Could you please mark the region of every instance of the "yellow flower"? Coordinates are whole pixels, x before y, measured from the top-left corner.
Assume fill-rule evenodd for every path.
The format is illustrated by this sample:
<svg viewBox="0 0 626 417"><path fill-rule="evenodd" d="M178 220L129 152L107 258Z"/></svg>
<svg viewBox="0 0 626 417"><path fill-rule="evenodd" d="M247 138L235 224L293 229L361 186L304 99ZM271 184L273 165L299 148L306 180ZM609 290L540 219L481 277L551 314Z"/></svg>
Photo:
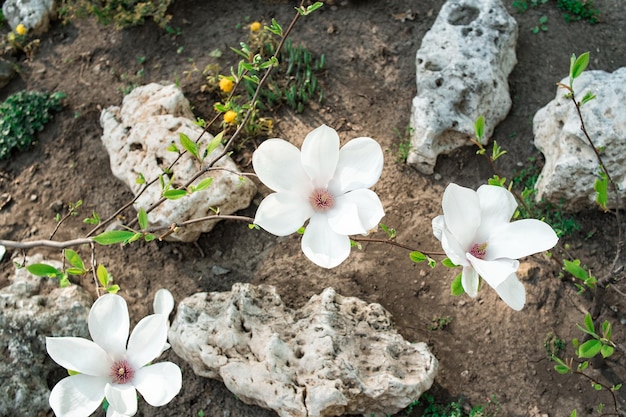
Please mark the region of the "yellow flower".
<svg viewBox="0 0 626 417"><path fill-rule="evenodd" d="M27 30L23 23L21 23L16 26L15 31L16 34L22 36L26 34Z"/></svg>
<svg viewBox="0 0 626 417"><path fill-rule="evenodd" d="M257 21L250 23L250 30L254 32L261 30L262 26L263 25L259 22Z"/></svg>
<svg viewBox="0 0 626 417"><path fill-rule="evenodd" d="M222 91L226 93L230 93L232 90L234 86L234 82L229 78L221 78L219 82L219 86Z"/></svg>
<svg viewBox="0 0 626 417"><path fill-rule="evenodd" d="M224 122L229 124L233 124L235 122L237 115L237 113L236 112L232 110L228 110L225 114L224 112Z"/></svg>

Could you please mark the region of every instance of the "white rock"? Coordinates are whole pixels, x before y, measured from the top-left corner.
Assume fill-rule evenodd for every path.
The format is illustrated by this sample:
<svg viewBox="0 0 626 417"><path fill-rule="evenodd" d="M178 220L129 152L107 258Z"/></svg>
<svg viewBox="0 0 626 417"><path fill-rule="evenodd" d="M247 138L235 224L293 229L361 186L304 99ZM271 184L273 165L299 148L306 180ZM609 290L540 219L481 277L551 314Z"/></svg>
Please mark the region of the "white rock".
<svg viewBox="0 0 626 417"><path fill-rule="evenodd" d="M114 175L129 186L136 196L143 187L136 181L140 173L149 181L158 176L178 158L178 153L166 149L173 142L181 150L185 149L180 145L180 132L185 134L194 142L204 130L194 123L194 117L188 102L179 88L174 85L149 84L135 89L124 98L122 107L110 107L102 112L100 122L103 128L102 140L110 156L111 169ZM165 201L148 215L150 226L163 226L213 214L212 208L225 215L231 214L248 206L256 192L256 186L249 180L241 180L239 175L227 171L217 170L196 180L193 185L210 176L214 180L208 189L190 194L181 199ZM187 152L174 167L173 185L183 185L204 166ZM170 235L168 239L189 242L197 240L200 234L212 230L216 221L197 223L181 228L179 232ZM158 181L142 194L135 203L135 208L148 208L161 197L161 188ZM239 172L238 168L230 157L226 156L213 166ZM201 153L213 137L206 132L201 142ZM206 158L205 164L224 150L221 145ZM170 181L171 176L163 175L166 183Z"/></svg>
<svg viewBox="0 0 626 417"><path fill-rule="evenodd" d="M353 297L341 297L331 287L314 297L300 310L292 310L286 307L273 287L237 283L230 292L198 293L181 301L169 332L169 340L175 352L189 363L196 374L221 380L241 401L274 410L282 417L313 417L349 414L394 413L406 407L432 385L439 364L425 344L405 341L393 328L390 314L378 304L370 304Z"/></svg>
<svg viewBox="0 0 626 417"><path fill-rule="evenodd" d="M56 383L58 376L65 372L61 367L48 358L45 343L46 336L65 336L88 337L87 319L92 300L88 292L78 286L73 285L65 288L58 288L58 281L52 281L31 275L25 268L17 269L10 285L0 289L0 343L3 353L0 358L0 416L45 415L50 409L48 402L50 391L48 387L48 379L53 379L52 383ZM43 256L37 254L27 258L27 264L45 263L58 268L62 267L61 262L44 260Z"/></svg>
<svg viewBox="0 0 626 417"><path fill-rule="evenodd" d="M51 21L56 18L56 4L55 0L6 0L2 7L2 11L12 29L15 29L20 23L24 25L29 32L40 34L47 31Z"/></svg>
<svg viewBox="0 0 626 417"><path fill-rule="evenodd" d="M411 121L413 132L411 147L407 162L422 173L432 174L436 163L437 156L466 145L471 145L470 139L474 138L474 121L482 114L485 119L485 133L483 137L483 145L487 143L496 125L505 118L511 107L508 85L508 76L517 62L515 51L518 32L516 22L508 13L500 0L448 0L443 6L433 26L423 39L416 56L417 78L417 96L413 99Z"/></svg>
<svg viewBox="0 0 626 417"><path fill-rule="evenodd" d="M545 155L545 163L536 185L538 201L544 200L556 204L563 204L564 210L575 211L596 207L594 185L599 166L598 161L580 127L580 122L574 105L571 100L564 97L566 90L557 88L556 98L536 113L533 120L534 140L535 146ZM623 191L626 187L626 66L611 73L600 71L587 71L574 81L575 98L578 102L589 91L598 96L582 106L581 110L586 129L596 148L603 149L601 156L611 176L620 189L622 208L626 202L626 195ZM615 208L613 196L609 188L609 207ZM560 82L568 86L570 77L566 77Z"/></svg>

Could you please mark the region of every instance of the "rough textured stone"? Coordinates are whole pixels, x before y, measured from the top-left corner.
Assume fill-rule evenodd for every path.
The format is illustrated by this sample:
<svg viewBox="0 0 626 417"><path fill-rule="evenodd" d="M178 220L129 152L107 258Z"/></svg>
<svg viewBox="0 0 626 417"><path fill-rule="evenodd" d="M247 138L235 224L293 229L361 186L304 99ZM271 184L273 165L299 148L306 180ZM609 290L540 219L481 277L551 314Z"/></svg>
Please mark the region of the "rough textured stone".
<svg viewBox="0 0 626 417"><path fill-rule="evenodd" d="M31 32L36 34L40 34L47 31L51 21L56 18L56 4L55 0L6 0L2 7L2 12L13 30L21 23Z"/></svg>
<svg viewBox="0 0 626 417"><path fill-rule="evenodd" d="M500 0L448 0L443 6L433 26L423 39L416 56L417 77L417 96L413 99L411 121L413 132L410 152L407 162L423 173L432 174L438 155L447 153L459 147L471 144L470 139L474 138L474 121L482 114L485 118L484 145L488 141L496 125L505 118L511 107L508 85L508 76L517 62L515 51L518 32L516 22L508 13Z"/></svg>
<svg viewBox="0 0 626 417"><path fill-rule="evenodd" d="M102 140L109 153L111 168L114 175L129 186L136 196L143 187L135 181L141 173L148 181L157 177L178 158L178 153L166 149L172 143L176 143L178 149L184 149L180 144L180 133L184 133L193 141L204 131L195 124L189 103L179 88L174 85L149 84L135 89L124 98L122 107L110 107L102 112L100 120L103 130ZM181 199L166 201L148 215L150 226L163 226L213 214L212 209L219 208L221 214L228 215L248 206L256 192L256 186L249 180L241 180L238 174L222 170L215 170L195 181L194 185L206 177L211 176L214 180L209 188L189 195ZM174 186L183 185L202 168L202 164L187 152L180 159L174 168ZM216 221L195 223L168 237L172 240L191 242L197 240L200 234L212 230ZM146 190L135 202L135 208L147 208L160 199L161 188L158 182ZM213 166L239 172L238 166L227 155ZM205 158L206 163L221 153L224 149L221 145ZM205 132L200 148L202 152L213 137ZM169 175L163 175L166 183L170 181Z"/></svg>
<svg viewBox="0 0 626 417"><path fill-rule="evenodd" d="M557 204L563 204L564 209L574 211L596 207L594 186L599 166L598 161L580 127L580 121L573 103L564 97L565 90L558 88L555 99L537 112L533 120L535 146L544 154L546 161L536 185L538 201L544 200ZM623 191L626 187L626 66L612 73L601 71L587 71L574 81L577 102L589 91L598 97L584 104L581 109L586 129L596 148L603 149L602 158L612 177L622 192L621 207L626 203L626 195ZM610 198L609 207L615 207L615 200ZM560 83L569 84L569 77L565 77Z"/></svg>
<svg viewBox="0 0 626 417"><path fill-rule="evenodd" d="M406 342L392 327L390 314L378 304L369 304L356 298L339 296L331 287L314 297L303 307L295 311L286 307L272 286L254 286L250 284L235 284L231 292L199 293L187 298L180 303L169 333L169 340L175 352L189 363L198 375L222 380L231 391L244 402L275 410L282 417L301 417L334 416L346 414L394 413L407 406L430 387L437 371L438 363L425 344Z"/></svg>
<svg viewBox="0 0 626 417"><path fill-rule="evenodd" d="M0 416L42 415L50 409L48 402L49 392L47 380L52 373L58 373L62 376L65 371L49 359L45 347L45 336L67 336L88 337L87 317L92 303L90 295L80 287L74 286L58 289L58 282L47 283L48 280L33 276L25 268L17 270L11 284L0 290L0 345L3 353L0 358ZM46 263L61 268L61 263L54 261L45 261L41 255L34 255L26 259L30 263Z"/></svg>
<svg viewBox="0 0 626 417"><path fill-rule="evenodd" d="M10 61L4 59L0 59L0 88L2 88L8 84L13 78L16 74L16 69L15 71L16 64Z"/></svg>

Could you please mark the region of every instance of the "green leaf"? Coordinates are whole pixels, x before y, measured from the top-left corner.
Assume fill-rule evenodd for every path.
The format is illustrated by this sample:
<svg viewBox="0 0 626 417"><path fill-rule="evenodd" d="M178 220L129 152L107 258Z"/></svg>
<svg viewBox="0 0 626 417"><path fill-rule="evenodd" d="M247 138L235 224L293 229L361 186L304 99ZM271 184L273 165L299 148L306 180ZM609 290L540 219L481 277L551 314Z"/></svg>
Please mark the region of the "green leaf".
<svg viewBox="0 0 626 417"><path fill-rule="evenodd" d="M577 417L577 413L576 409L573 409L571 414L570 417Z"/></svg>
<svg viewBox="0 0 626 417"><path fill-rule="evenodd" d="M612 327L611 323L607 320L605 320L602 324L602 333L603 337L609 340L611 339L612 333Z"/></svg>
<svg viewBox="0 0 626 417"><path fill-rule="evenodd" d="M71 285L71 283L68 278L68 275L66 274L62 274L59 279L59 284L62 289Z"/></svg>
<svg viewBox="0 0 626 417"><path fill-rule="evenodd" d="M109 245L128 242L126 241L133 237L135 233L131 231L119 230L113 230L104 232L92 238L97 243L101 245Z"/></svg>
<svg viewBox="0 0 626 417"><path fill-rule="evenodd" d="M595 95L589 91L587 91L587 92L582 99L580 103L580 105L583 105L588 102L596 98L596 95Z"/></svg>
<svg viewBox="0 0 626 417"><path fill-rule="evenodd" d="M449 258L446 258L441 261L441 262L443 266L450 268L455 268L459 265L454 264Z"/></svg>
<svg viewBox="0 0 626 417"><path fill-rule="evenodd" d="M589 62L589 52L585 52L577 58L573 54L570 64L570 79L574 79L580 76L584 71L587 67Z"/></svg>
<svg viewBox="0 0 626 417"><path fill-rule="evenodd" d="M620 384L617 384L611 387L611 390L614 391L618 391L622 386L621 382Z"/></svg>
<svg viewBox="0 0 626 417"><path fill-rule="evenodd" d="M427 258L428 264L431 268L435 268L437 264L436 260L430 257Z"/></svg>
<svg viewBox="0 0 626 417"><path fill-rule="evenodd" d="M594 185L594 189L596 192L596 202L603 210L607 211L608 195L608 178L605 172L599 169L599 178L595 181Z"/></svg>
<svg viewBox="0 0 626 417"><path fill-rule="evenodd" d="M179 150L177 146L173 141L171 144L165 149L171 152L178 153L179 153Z"/></svg>
<svg viewBox="0 0 626 417"><path fill-rule="evenodd" d="M186 190L168 190L163 193L163 197L164 197L170 200L176 200L184 197L188 194Z"/></svg>
<svg viewBox="0 0 626 417"><path fill-rule="evenodd" d="M579 346L577 354L581 358L591 358L597 355L600 351L602 347L601 342L595 339L592 339L585 342Z"/></svg>
<svg viewBox="0 0 626 417"><path fill-rule="evenodd" d="M568 367L564 365L555 365L554 368L559 374L564 374L562 375L569 373L570 370L569 367Z"/></svg>
<svg viewBox="0 0 626 417"><path fill-rule="evenodd" d="M583 371L588 368L589 362L590 361L584 361L579 364L577 368L579 372L580 371Z"/></svg>
<svg viewBox="0 0 626 417"><path fill-rule="evenodd" d="M597 383L593 383L592 385L595 390L600 391L602 390L602 386L601 385Z"/></svg>
<svg viewBox="0 0 626 417"><path fill-rule="evenodd" d="M146 211L143 207L139 209L138 214L138 222L141 229L142 230L143 230L147 229L148 225L148 216Z"/></svg>
<svg viewBox="0 0 626 417"><path fill-rule="evenodd" d="M78 268L68 268L65 272L69 275L82 275L86 272L84 269Z"/></svg>
<svg viewBox="0 0 626 417"><path fill-rule="evenodd" d="M475 134L479 141L482 140L484 133L485 122L484 118L481 114L476 120L474 126L475 130Z"/></svg>
<svg viewBox="0 0 626 417"><path fill-rule="evenodd" d="M56 277L63 274L58 269L50 265L44 264L34 264L26 266L26 269L32 274L36 276L45 277L52 277L50 278Z"/></svg>
<svg viewBox="0 0 626 417"><path fill-rule="evenodd" d="M580 266L580 260L576 259L576 260L571 261L564 259L563 261L564 265L563 269L575 277L580 279L584 281L589 278L587 271Z"/></svg>
<svg viewBox="0 0 626 417"><path fill-rule="evenodd" d="M180 136L180 141L183 148L193 155L196 159L200 160L199 156L198 145L193 141L185 134L181 132L179 136Z"/></svg>
<svg viewBox="0 0 626 417"><path fill-rule="evenodd" d="M144 239L147 243L148 242L152 241L156 239L156 236L153 234L146 234L145 236L144 234Z"/></svg>
<svg viewBox="0 0 626 417"><path fill-rule="evenodd" d="M141 233L135 233L124 243L131 243L136 241L143 237L143 234Z"/></svg>
<svg viewBox="0 0 626 417"><path fill-rule="evenodd" d="M201 181L195 186L194 187L194 191L199 191L207 189L212 184L213 180L213 178L206 178Z"/></svg>
<svg viewBox="0 0 626 417"><path fill-rule="evenodd" d="M462 285L462 273L459 273L454 279L451 284L451 293L453 296L457 296L462 295L465 291Z"/></svg>
<svg viewBox="0 0 626 417"><path fill-rule="evenodd" d="M108 287L106 287L106 291L111 294L116 294L120 289L120 287L116 284Z"/></svg>
<svg viewBox="0 0 626 417"><path fill-rule="evenodd" d="M216 149L217 149L222 142L224 133L224 131L222 131L213 137L213 138L209 143L206 150L206 154L209 155Z"/></svg>
<svg viewBox="0 0 626 417"><path fill-rule="evenodd" d="M107 288L109 285L110 280L110 276L104 265L100 264L97 268L96 274L99 281L103 288Z"/></svg>
<svg viewBox="0 0 626 417"><path fill-rule="evenodd" d="M584 319L584 323L587 329L590 333L595 333L595 328L592 317L591 317L590 313L586 313Z"/></svg>
<svg viewBox="0 0 626 417"><path fill-rule="evenodd" d="M412 251L409 255L410 258L412 262L418 263L426 261L428 257L422 253L418 251Z"/></svg>
<svg viewBox="0 0 626 417"><path fill-rule="evenodd" d="M79 269L83 271L85 270L85 267L83 262L81 258L76 251L75 251L71 249L65 249L64 253L66 258L70 264Z"/></svg>
<svg viewBox="0 0 626 417"><path fill-rule="evenodd" d="M612 346L608 345L602 345L600 352L603 358L605 358L609 357L614 353L614 349Z"/></svg>

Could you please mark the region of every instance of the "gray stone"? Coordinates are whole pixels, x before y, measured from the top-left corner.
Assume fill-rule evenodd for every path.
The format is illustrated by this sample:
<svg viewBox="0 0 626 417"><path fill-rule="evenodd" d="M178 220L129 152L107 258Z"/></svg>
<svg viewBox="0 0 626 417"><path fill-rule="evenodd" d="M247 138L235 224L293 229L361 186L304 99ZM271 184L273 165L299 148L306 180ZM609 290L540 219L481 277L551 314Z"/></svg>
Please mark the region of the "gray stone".
<svg viewBox="0 0 626 417"><path fill-rule="evenodd" d="M518 33L516 22L508 13L500 0L448 0L443 6L433 26L423 39L416 56L417 77L417 94L412 103L411 125L413 132L410 151L407 162L422 173L432 175L438 155L448 153L462 146L470 145L474 135L474 122L482 114L485 119L485 133L483 137L483 144L487 143L496 125L506 117L511 106L508 84L508 77L517 62L515 51Z"/></svg>
<svg viewBox="0 0 626 417"><path fill-rule="evenodd" d="M351 414L394 413L406 407L432 385L439 364L424 343L408 343L393 328L390 314L378 304L370 304L353 297L342 297L329 287L297 311L286 307L272 286L254 286L250 284L235 284L230 292L198 293L181 301L169 332L169 340L175 352L190 364L196 374L221 380L242 401L276 411L282 417L312 417Z"/></svg>
<svg viewBox="0 0 626 417"><path fill-rule="evenodd" d="M148 182L162 174L166 184L172 177L163 173L180 155L167 149L173 142L181 151L180 136L181 132L195 142L204 130L194 123L194 117L188 101L178 87L172 84L166 86L152 83L135 89L124 98L122 107L109 107L102 112L100 120L103 130L102 141L109 154L111 169L114 175L129 186L132 192L138 196L144 187L136 181L141 173ZM255 185L250 180L243 180L237 173L239 169L229 156L225 156L213 166L225 170L214 170L194 181L195 186L204 178L211 177L213 181L210 187L177 200L167 200L148 214L149 226L166 226L192 219L213 215L215 209L219 209L220 214L227 215L248 207L256 191ZM173 185L183 185L205 166L187 152L179 160L173 170ZM169 240L192 242L198 239L201 233L210 232L217 221L206 221L191 224L168 236ZM134 205L136 209L142 208L147 209L161 198L161 187L158 180L138 197ZM213 136L205 132L199 146L201 154ZM221 145L205 158L204 165L220 154L224 149Z"/></svg>
<svg viewBox="0 0 626 417"><path fill-rule="evenodd" d="M15 64L11 62L4 59L0 59L0 88L6 86L12 79L16 75Z"/></svg>
<svg viewBox="0 0 626 417"><path fill-rule="evenodd" d="M56 4L55 0L6 0L1 8L7 21L13 30L21 23L25 26L28 31L37 34L45 33L49 28L50 22L56 18Z"/></svg>
<svg viewBox="0 0 626 417"><path fill-rule="evenodd" d="M48 403L49 393L47 380L53 372L66 372L48 357L45 346L45 337L50 336L67 336L88 337L87 319L92 300L89 294L80 287L74 285L64 288L58 288L58 281L50 282L46 279L31 275L26 269L17 269L10 285L0 289L0 344L4 353L0 356L0 416L40 415L50 410ZM41 255L35 255L27 258L28 264L37 263L44 263L60 268L61 264L55 261L45 261Z"/></svg>
<svg viewBox="0 0 626 417"><path fill-rule="evenodd" d="M544 200L556 204L563 204L563 210L576 211L596 207L594 184L597 177L599 165L597 158L581 129L581 124L574 105L571 100L564 97L566 90L558 88L554 99L536 113L533 120L534 140L535 146L545 155L545 163L536 185L538 201ZM626 187L626 66L611 73L600 71L587 71L574 81L575 100L580 101L588 91L598 96L582 106L581 110L586 129L596 148L601 149L601 156L612 178L620 189L622 208L626 202L626 195L623 191ZM615 208L615 200L609 188L609 208ZM560 82L568 86L570 77L566 77Z"/></svg>

